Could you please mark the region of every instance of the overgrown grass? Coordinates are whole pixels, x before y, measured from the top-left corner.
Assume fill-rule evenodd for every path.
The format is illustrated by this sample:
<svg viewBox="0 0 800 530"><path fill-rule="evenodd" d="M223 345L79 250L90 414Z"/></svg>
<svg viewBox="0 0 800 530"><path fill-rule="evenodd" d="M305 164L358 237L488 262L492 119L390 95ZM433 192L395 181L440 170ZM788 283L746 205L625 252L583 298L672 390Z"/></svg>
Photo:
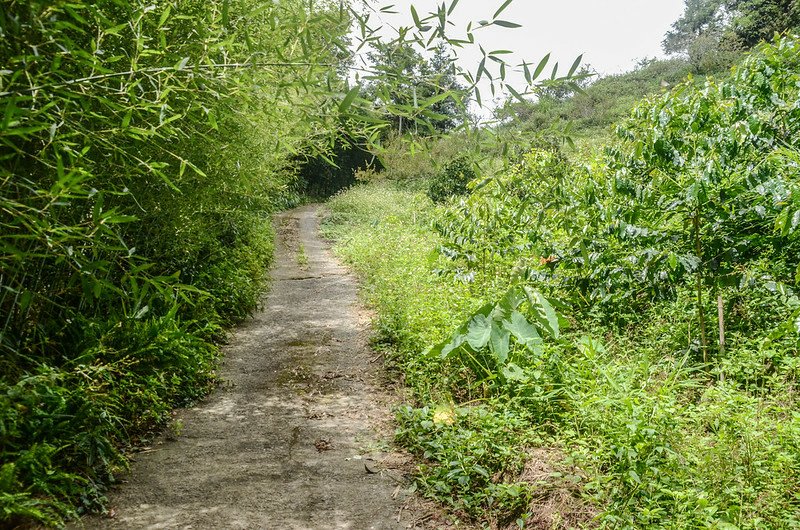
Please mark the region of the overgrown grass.
<svg viewBox="0 0 800 530"><path fill-rule="evenodd" d="M416 481L422 493L448 504L459 517L477 520L494 527L521 526L536 528L800 528L800 498L795 485L800 481L800 416L796 399L797 357L759 347L746 338L731 338L731 352L717 372L709 374L686 347L693 317L691 289L682 290L674 300L656 304L621 328L603 314L586 314L573 322L559 340L548 342L540 353L520 356L524 375L499 386L470 372L467 363L423 355L427 348L443 339L483 303L495 299L498 293L482 290L441 272L444 266L437 248L443 243L430 224L443 213L419 192L406 191L392 184L380 183L351 189L331 200L327 232L337 239L337 250L362 274L366 299L377 308L377 338L391 347L394 362L413 391L414 402L398 411L398 440L422 458ZM768 391L752 383L761 377L772 380Z"/></svg>
<svg viewBox="0 0 800 530"><path fill-rule="evenodd" d="M380 340L393 344L402 344L411 349L421 351L429 345L439 341L475 307L476 301L467 295L469 291L465 286L443 282L432 272L439 258L436 251L437 237L427 227L431 220L432 204L423 191L404 191L403 185L391 182L382 182L371 185L357 186L335 197L330 203L330 214L324 227L326 235L340 241L339 251L368 281L365 288L365 296L370 303L381 308L377 323ZM402 356L397 360L405 366L405 373L412 385L424 385L418 389L429 396L438 390L430 384L430 378L416 372L429 370L424 363L416 364L413 357Z"/></svg>

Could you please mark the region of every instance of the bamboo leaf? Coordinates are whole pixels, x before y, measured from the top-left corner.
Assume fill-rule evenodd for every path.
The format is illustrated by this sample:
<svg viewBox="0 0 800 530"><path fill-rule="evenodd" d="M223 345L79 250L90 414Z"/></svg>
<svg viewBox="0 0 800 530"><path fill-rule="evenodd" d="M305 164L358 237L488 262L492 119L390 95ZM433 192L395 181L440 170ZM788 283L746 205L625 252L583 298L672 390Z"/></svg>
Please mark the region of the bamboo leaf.
<svg viewBox="0 0 800 530"><path fill-rule="evenodd" d="M360 86L356 85L356 86L349 90L340 104L338 109L341 114L347 111L355 100L358 95L360 91Z"/></svg>
<svg viewBox="0 0 800 530"><path fill-rule="evenodd" d="M523 26L520 24L504 20L495 20L491 22L491 24L510 29L520 28Z"/></svg>
<svg viewBox="0 0 800 530"><path fill-rule="evenodd" d="M449 17L453 13L459 1L460 0L452 0L452 1L448 9L447 14Z"/></svg>
<svg viewBox="0 0 800 530"><path fill-rule="evenodd" d="M495 19L514 1L512 0L506 0L495 13L494 13L492 18Z"/></svg>
<svg viewBox="0 0 800 530"><path fill-rule="evenodd" d="M421 27L421 22L418 14L414 5L410 5L410 9L413 21L416 27L419 28Z"/></svg>
<svg viewBox="0 0 800 530"><path fill-rule="evenodd" d="M168 19L171 13L172 5L168 4L162 12L157 25L158 28L162 28Z"/></svg>
<svg viewBox="0 0 800 530"><path fill-rule="evenodd" d="M534 71L532 75L532 80L535 81L541 74L549 61L551 53L548 53L541 59Z"/></svg>
<svg viewBox="0 0 800 530"><path fill-rule="evenodd" d="M571 66L569 71L567 75L567 77L572 77L572 76L577 70L580 65L582 60L583 54L580 54L575 60Z"/></svg>
<svg viewBox="0 0 800 530"><path fill-rule="evenodd" d="M527 102L527 100L516 90L511 86L510 85L506 85L506 87L513 96L518 100L523 103Z"/></svg>
<svg viewBox="0 0 800 530"><path fill-rule="evenodd" d="M229 9L230 0L223 0L222 7L222 25L227 28L230 24Z"/></svg>

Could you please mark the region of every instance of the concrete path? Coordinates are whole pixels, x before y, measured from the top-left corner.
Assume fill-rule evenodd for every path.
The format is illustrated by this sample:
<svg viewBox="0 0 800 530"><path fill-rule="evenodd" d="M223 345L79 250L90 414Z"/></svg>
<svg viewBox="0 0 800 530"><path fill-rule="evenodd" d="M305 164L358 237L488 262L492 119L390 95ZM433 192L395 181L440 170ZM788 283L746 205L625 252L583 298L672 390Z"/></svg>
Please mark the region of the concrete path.
<svg viewBox="0 0 800 530"><path fill-rule="evenodd" d="M225 384L197 407L178 412L172 439L163 438L148 451L138 454L126 481L110 493L110 516L86 518L72 528L230 529L384 529L409 528L426 519L408 510L409 497L404 470L408 470L408 459L391 452L391 407L396 397L382 384L380 364L367 345L369 320L358 303L356 282L346 269L337 262L318 233L319 207L311 204L282 214L276 218L277 240L273 283L262 310L232 334L221 373Z"/></svg>

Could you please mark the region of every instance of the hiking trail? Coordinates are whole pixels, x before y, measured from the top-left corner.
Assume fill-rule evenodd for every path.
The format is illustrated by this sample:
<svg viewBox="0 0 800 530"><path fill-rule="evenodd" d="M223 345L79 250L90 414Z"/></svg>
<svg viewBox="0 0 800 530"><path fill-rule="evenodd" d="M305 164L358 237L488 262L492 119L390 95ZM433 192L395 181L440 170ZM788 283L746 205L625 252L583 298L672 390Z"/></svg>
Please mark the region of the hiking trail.
<svg viewBox="0 0 800 530"><path fill-rule="evenodd" d="M171 431L134 457L131 470L109 494L109 515L84 518L71 528L221 529L225 528L338 529L381 529L414 528L433 517L409 491L410 457L391 450L391 406L399 400L395 391L387 386L378 356L368 348L369 316L359 304L356 279L334 257L319 233L320 206L310 204L276 216L276 246L271 288L260 310L231 334L220 370L222 385L198 405L177 412Z"/></svg>

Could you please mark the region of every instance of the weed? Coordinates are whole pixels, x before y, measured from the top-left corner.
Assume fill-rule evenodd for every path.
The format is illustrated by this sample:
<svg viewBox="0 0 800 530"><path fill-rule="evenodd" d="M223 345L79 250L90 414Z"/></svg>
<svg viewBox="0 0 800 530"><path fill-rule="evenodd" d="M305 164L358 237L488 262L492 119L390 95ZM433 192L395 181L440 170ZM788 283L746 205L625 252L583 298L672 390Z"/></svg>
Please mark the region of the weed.
<svg viewBox="0 0 800 530"><path fill-rule="evenodd" d="M298 247L297 256L297 262L300 267L304 269L308 268L309 262L308 257L306 253L304 245L301 242Z"/></svg>
<svg viewBox="0 0 800 530"><path fill-rule="evenodd" d="M642 133L627 135L607 154L576 167L555 151L536 148L511 170L495 175L457 202L434 204L416 190L381 181L357 187L332 199L326 231L338 240L336 249L364 277L364 297L377 309L376 340L413 391L412 404L399 408L397 440L422 459L415 479L421 492L446 504L461 517L496 526L638 528L799 528L800 416L797 412L798 357L795 231L793 224L796 144L776 151L771 135L797 128L797 121L776 107L785 98L766 96L796 86L796 41L788 40L753 55L730 80L699 89L689 85L658 100L645 102L626 127ZM764 105L770 112L738 114L737 105ZM712 323L726 332L724 342L712 336ZM700 120L684 132L684 120ZM526 293L519 301L507 298L512 293ZM766 196L786 200L763 204ZM779 116L782 129L767 121Z"/></svg>

